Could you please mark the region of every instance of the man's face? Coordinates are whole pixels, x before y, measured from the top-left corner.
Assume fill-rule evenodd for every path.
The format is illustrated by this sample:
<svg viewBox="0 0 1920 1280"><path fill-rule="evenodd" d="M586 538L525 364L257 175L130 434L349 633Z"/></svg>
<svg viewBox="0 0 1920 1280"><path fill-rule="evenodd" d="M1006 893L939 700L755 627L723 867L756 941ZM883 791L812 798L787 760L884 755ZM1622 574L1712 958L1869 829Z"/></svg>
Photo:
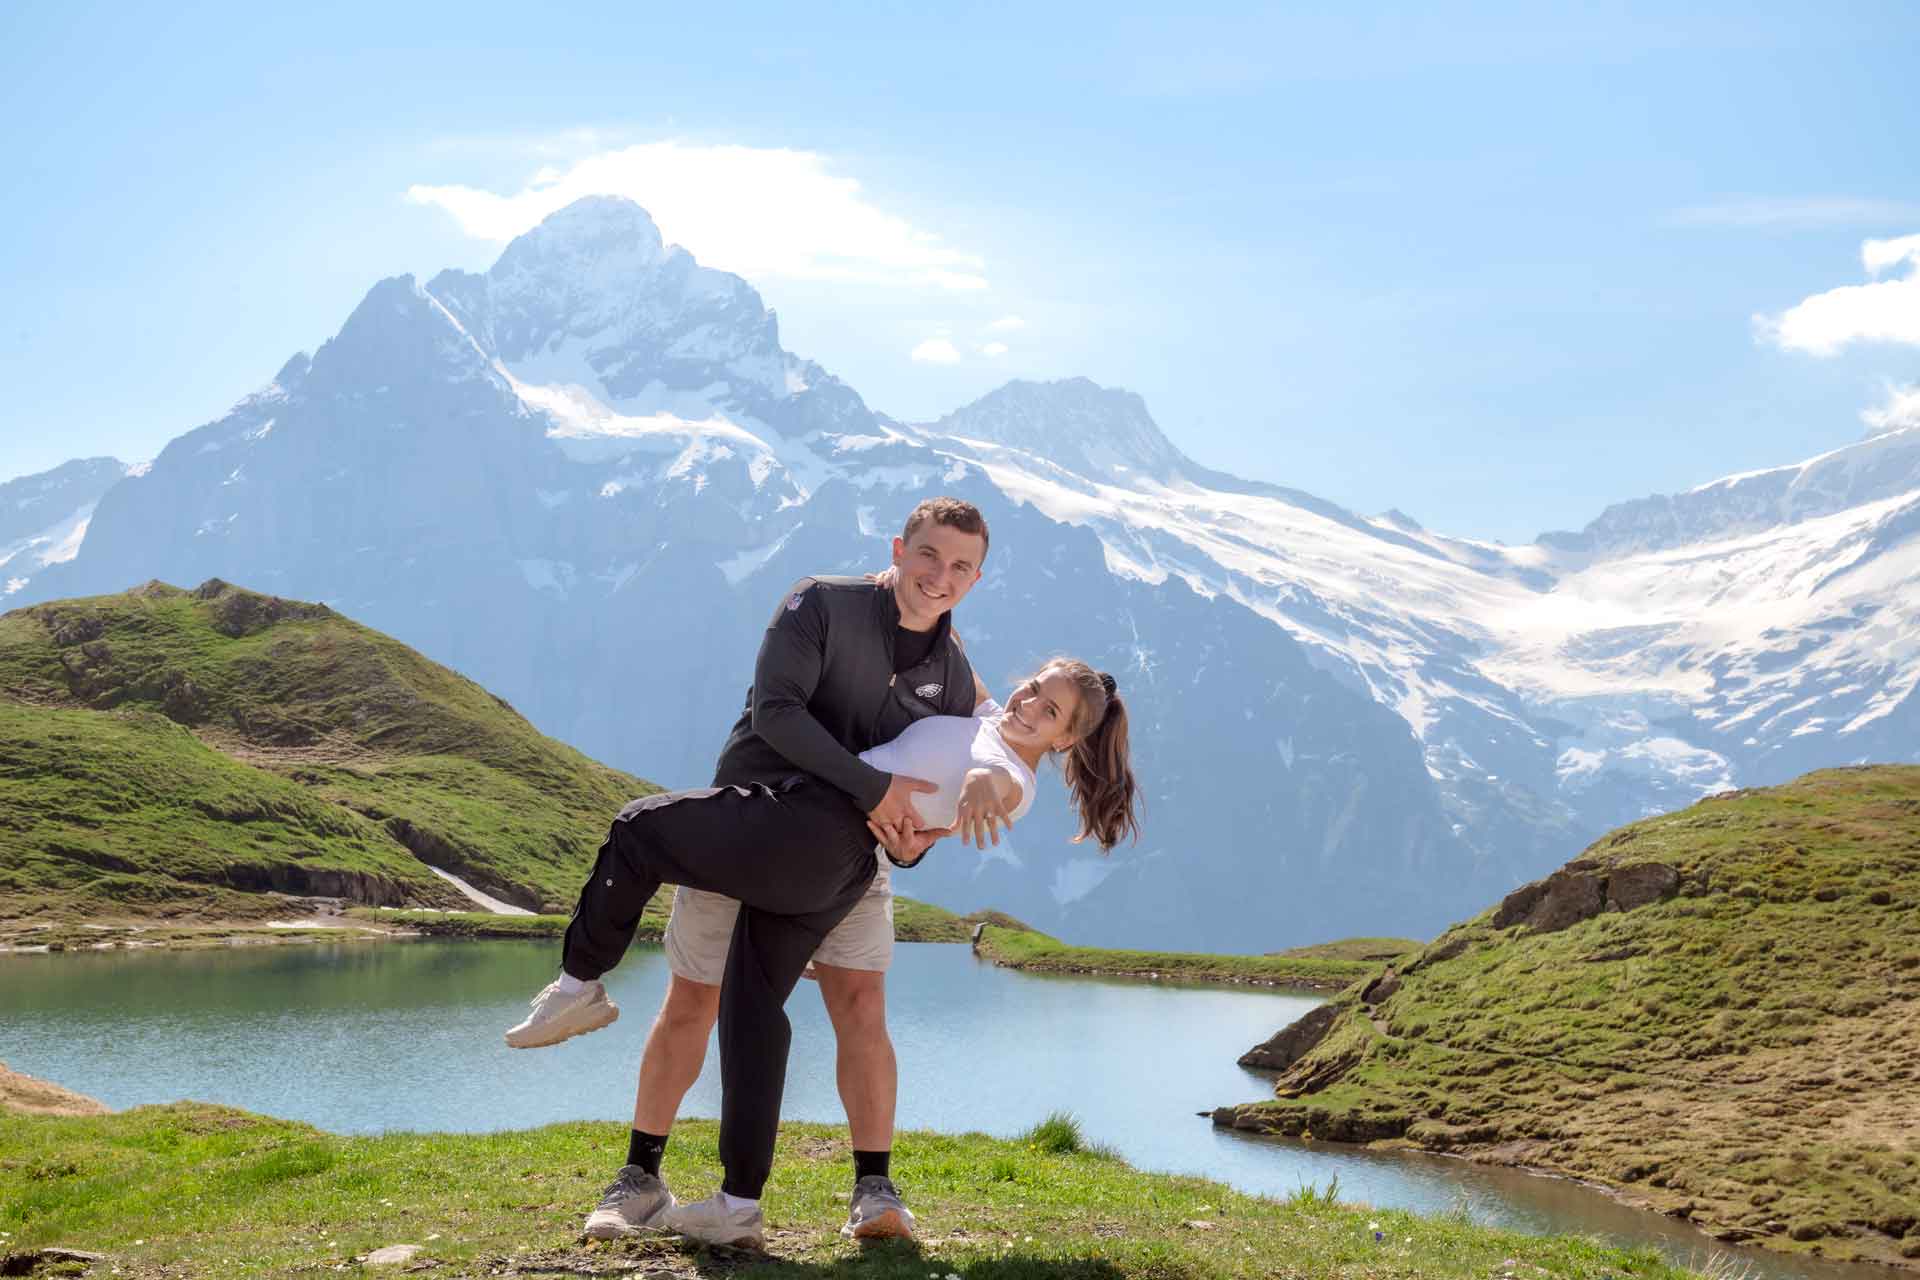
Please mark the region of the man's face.
<svg viewBox="0 0 1920 1280"><path fill-rule="evenodd" d="M897 574L894 588L902 618L902 625L911 630L925 630L937 624L939 617L959 602L981 577L981 562L986 549L983 536L965 532L929 519L915 529L910 539L894 538L892 562Z"/></svg>

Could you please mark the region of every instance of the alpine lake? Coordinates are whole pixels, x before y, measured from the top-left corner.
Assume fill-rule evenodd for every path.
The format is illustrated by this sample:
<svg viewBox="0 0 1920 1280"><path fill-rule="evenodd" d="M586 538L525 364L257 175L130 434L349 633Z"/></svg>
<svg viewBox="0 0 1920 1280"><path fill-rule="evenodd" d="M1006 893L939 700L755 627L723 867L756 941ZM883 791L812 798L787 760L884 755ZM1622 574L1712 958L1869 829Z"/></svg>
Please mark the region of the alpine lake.
<svg viewBox="0 0 1920 1280"><path fill-rule="evenodd" d="M511 1051L501 1037L555 970L556 942L419 940L193 950L0 956L0 1061L122 1108L186 1098L221 1103L352 1134L394 1130L494 1132L578 1119L626 1120L642 1043L669 976L658 945L638 945L606 981L624 1015L608 1029L546 1050ZM1215 1129L1198 1112L1269 1095L1269 1079L1236 1066L1238 1055L1320 1001L1316 993L1020 973L995 967L958 945L901 944L888 980L890 1024L900 1063L899 1127L1015 1135L1058 1110L1074 1114L1088 1139L1109 1146L1138 1168L1209 1176L1247 1192L1279 1196L1337 1181L1341 1199L1434 1214L1459 1209L1477 1221L1531 1231L1593 1234L1621 1244L1654 1244L1679 1262L1702 1266L1718 1252L1749 1277L1878 1280L1910 1274L1878 1267L1810 1261L1721 1245L1685 1224L1631 1208L1576 1182L1434 1156L1368 1152L1335 1144L1256 1138ZM817 993L804 981L789 1007L795 1030L784 1112L797 1120L844 1122L834 1080L834 1038ZM718 1052L710 1047L706 1067L682 1109L687 1117L719 1114Z"/></svg>

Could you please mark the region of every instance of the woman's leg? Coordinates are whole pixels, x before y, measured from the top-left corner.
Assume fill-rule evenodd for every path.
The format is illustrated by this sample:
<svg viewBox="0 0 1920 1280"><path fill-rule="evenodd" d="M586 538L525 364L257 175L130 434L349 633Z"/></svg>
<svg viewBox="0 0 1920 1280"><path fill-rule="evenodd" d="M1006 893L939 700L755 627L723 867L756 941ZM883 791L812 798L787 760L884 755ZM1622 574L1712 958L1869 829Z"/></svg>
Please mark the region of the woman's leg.
<svg viewBox="0 0 1920 1280"><path fill-rule="evenodd" d="M627 950L647 902L664 882L715 892L782 916L810 916L837 905L851 891L863 891L874 872L870 835L854 802L826 784L805 780L780 791L764 786L713 788L653 795L630 802L612 823L564 938L562 968L575 979L592 980L614 967Z"/></svg>

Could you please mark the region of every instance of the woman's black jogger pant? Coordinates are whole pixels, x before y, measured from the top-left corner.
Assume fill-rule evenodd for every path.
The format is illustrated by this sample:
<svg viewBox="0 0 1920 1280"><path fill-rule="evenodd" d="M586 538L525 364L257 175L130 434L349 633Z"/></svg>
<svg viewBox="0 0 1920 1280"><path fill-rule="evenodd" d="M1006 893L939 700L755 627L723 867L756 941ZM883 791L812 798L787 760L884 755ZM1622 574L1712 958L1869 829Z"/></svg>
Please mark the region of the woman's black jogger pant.
<svg viewBox="0 0 1920 1280"><path fill-rule="evenodd" d="M723 1093L719 1148L726 1174L722 1189L737 1196L758 1198L771 1169L791 1034L783 1007L816 947L860 900L876 871L875 841L853 799L829 785L802 774L776 788L757 784L658 794L633 801L615 819L566 932L561 967L576 979L593 980L617 964L629 945L645 905L664 882L717 893L741 901L723 981L718 1023Z"/></svg>

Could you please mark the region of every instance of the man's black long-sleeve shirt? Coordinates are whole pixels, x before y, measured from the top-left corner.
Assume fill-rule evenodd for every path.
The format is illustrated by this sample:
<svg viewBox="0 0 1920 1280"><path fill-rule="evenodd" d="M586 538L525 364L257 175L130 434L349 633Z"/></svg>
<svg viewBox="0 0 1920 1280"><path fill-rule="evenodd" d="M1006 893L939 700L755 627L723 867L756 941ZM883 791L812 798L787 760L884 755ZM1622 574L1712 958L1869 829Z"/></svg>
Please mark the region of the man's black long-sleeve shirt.
<svg viewBox="0 0 1920 1280"><path fill-rule="evenodd" d="M974 706L974 674L945 614L939 619L927 657L910 669L895 673L895 634L901 620L893 589L861 578L815 577L798 581L776 609L761 646L745 708L721 752L714 780L716 786L752 783L779 784L799 772L811 774L849 794L864 812L879 806L891 776L859 760L856 753L892 739L917 719L936 714L970 716Z"/></svg>

